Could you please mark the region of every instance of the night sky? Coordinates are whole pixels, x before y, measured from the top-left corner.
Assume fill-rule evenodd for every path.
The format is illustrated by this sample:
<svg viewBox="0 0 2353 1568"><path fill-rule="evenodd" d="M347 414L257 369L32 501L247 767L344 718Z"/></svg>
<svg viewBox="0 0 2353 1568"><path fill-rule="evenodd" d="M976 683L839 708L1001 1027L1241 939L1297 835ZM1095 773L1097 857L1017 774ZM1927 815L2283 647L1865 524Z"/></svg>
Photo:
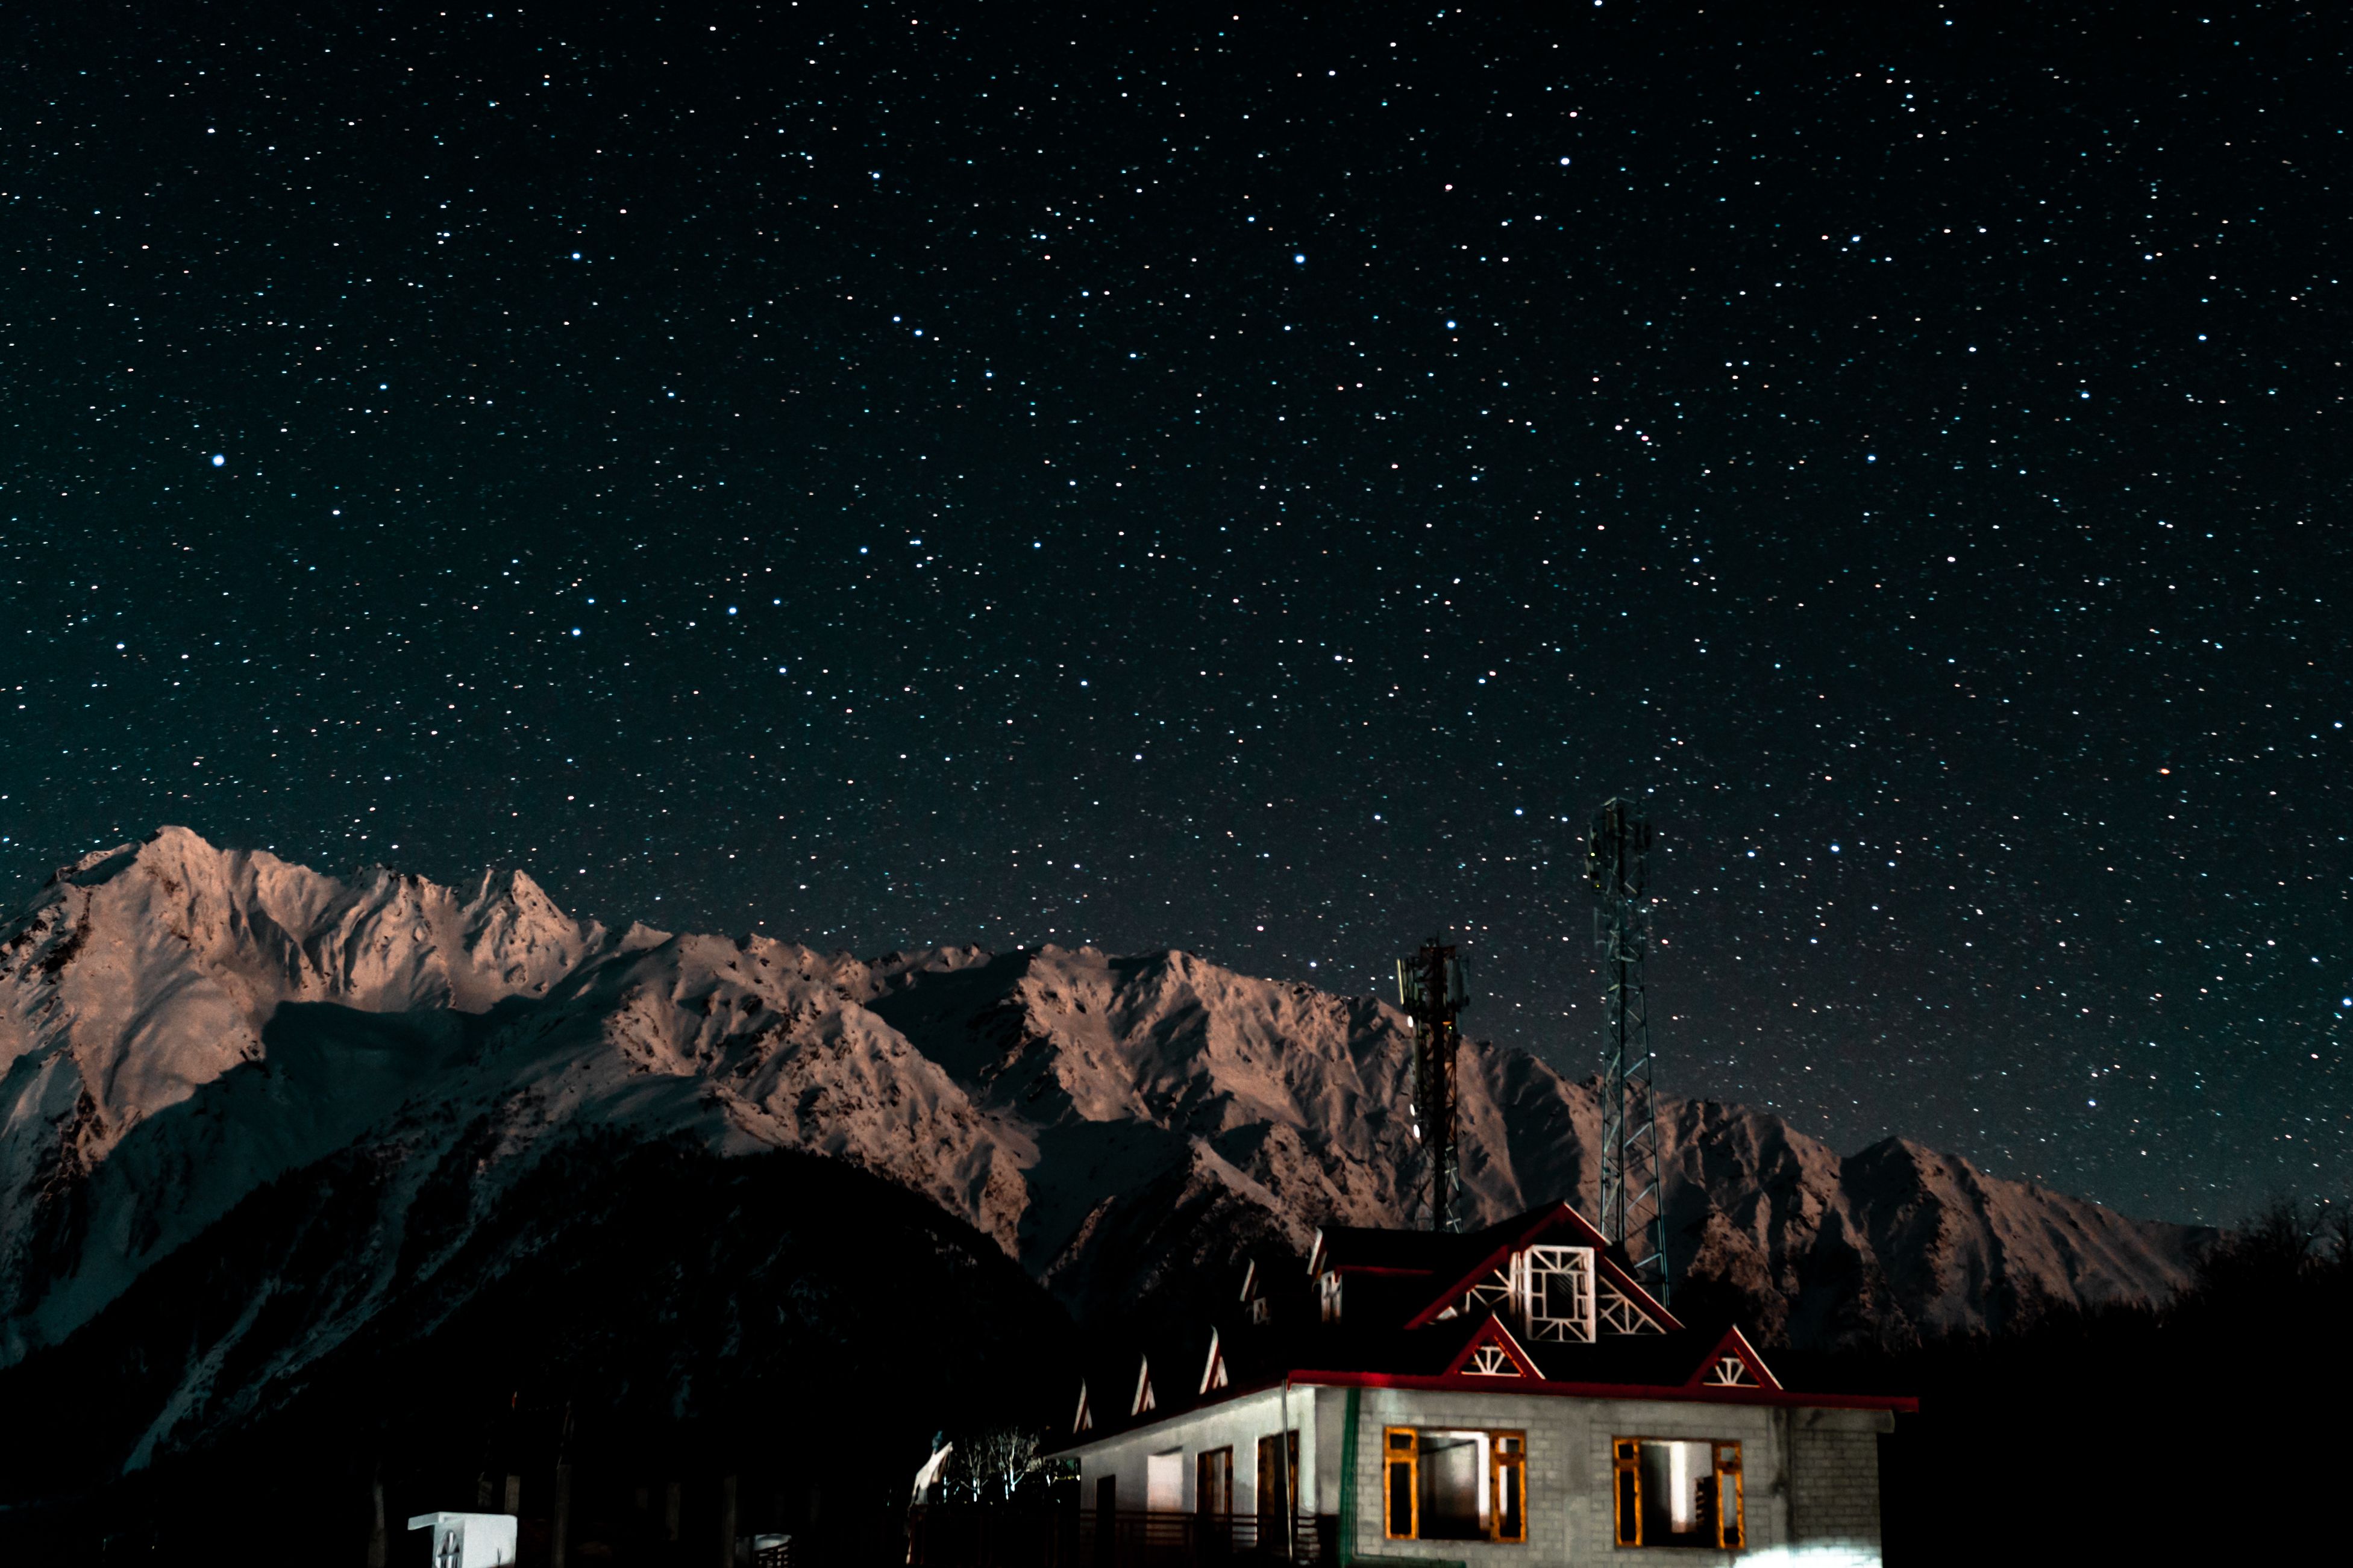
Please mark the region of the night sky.
<svg viewBox="0 0 2353 1568"><path fill-rule="evenodd" d="M173 822L339 872L378 860L443 879L520 865L578 914L876 952L939 942L1187 948L1247 972L1366 992L1433 929L1470 942L1478 1000L1465 1027L1592 1071L1601 1020L1581 830L1605 795L1642 795L1662 837L1652 995L1663 1089L1765 1103L1845 1150L1895 1131L2149 1215L2231 1221L2273 1193L2353 1193L2353 741L2349 741L2348 28L2334 7L1867 7L1825 22L1715 6L827 5L30 6L0 59L0 867L26 891L59 861Z"/></svg>

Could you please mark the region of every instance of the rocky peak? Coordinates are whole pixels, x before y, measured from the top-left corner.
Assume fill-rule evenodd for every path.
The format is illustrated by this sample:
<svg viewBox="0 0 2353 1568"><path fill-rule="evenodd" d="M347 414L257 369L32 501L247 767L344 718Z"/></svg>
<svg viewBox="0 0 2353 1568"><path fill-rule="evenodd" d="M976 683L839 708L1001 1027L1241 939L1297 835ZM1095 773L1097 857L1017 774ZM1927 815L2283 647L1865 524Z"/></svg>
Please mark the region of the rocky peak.
<svg viewBox="0 0 2353 1568"><path fill-rule="evenodd" d="M580 924L522 873L488 873L467 893L382 868L344 881L171 828L66 868L0 935L0 1360L73 1331L149 1267L277 1177L340 1150L378 1146L395 1163L460 1156L480 1213L547 1151L584 1135L684 1141L729 1157L792 1149L841 1161L918 1194L981 1232L1083 1314L1166 1308L1244 1244L1303 1246L1317 1226L1426 1224L1406 1021L1382 1002L1240 974L1181 950L1127 956L1052 946L1006 955L961 945L859 959L782 942ZM2205 1238L1978 1171L1965 1160L1893 1140L1846 1158L1767 1110L1698 1099L1662 1102L1661 1142L1671 1258L1694 1283L1746 1300L1764 1331L1814 1342L1995 1326L2045 1302L2153 1300L2179 1285ZM1559 1197L1592 1212L1598 1200L1599 1089L1518 1049L1468 1046L1461 1059L1462 1219L1480 1225ZM353 1242L401 1256L399 1235Z"/></svg>

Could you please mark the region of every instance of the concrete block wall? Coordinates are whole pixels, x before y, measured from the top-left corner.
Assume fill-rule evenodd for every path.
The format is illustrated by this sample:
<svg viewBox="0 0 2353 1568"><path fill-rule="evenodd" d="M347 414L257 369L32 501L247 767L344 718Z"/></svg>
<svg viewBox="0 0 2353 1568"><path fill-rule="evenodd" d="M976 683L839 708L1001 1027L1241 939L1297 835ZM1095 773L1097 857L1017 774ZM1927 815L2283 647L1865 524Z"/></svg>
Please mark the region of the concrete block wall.
<svg viewBox="0 0 2353 1568"><path fill-rule="evenodd" d="M1611 1568L1694 1568L1787 1555L1810 1568L1875 1568L1882 1559L1876 1438L1894 1425L1884 1413L1490 1393L1366 1388L1359 1392L1355 1447L1353 1553L1364 1558L1464 1563L1471 1568L1567 1568L1571 1564L1608 1564ZM1383 1516L1383 1428L1391 1426L1521 1430L1526 1435L1528 1537L1525 1543L1387 1540ZM1747 1549L1737 1553L1676 1548L1620 1549L1614 1543L1612 1439L1619 1436L1741 1442ZM1096 1477L1115 1474L1123 1509L1143 1507L1149 1456L1181 1452L1185 1510L1195 1507L1193 1455L1211 1447L1232 1447L1237 1512L1254 1510L1256 1439L1284 1426L1284 1399L1271 1389L1078 1447L1090 1507ZM1303 1509L1310 1513L1338 1510L1347 1390L1293 1387L1288 1424L1301 1437Z"/></svg>
<svg viewBox="0 0 2353 1568"><path fill-rule="evenodd" d="M1752 1406L1705 1405L1686 1402L1565 1399L1555 1396L1367 1389L1361 1395L1358 1421L1355 1552L1363 1557L1463 1562L1472 1568L1563 1568L1569 1564L1608 1563L1619 1568L1674 1564L1686 1568L1737 1563L1742 1557L1788 1543L1789 1460L1784 1412ZM1381 1485L1383 1427L1391 1426L1524 1429L1528 1442L1528 1540L1524 1543L1448 1541L1389 1541L1385 1534ZM1741 1442L1749 1545L1746 1553L1694 1551L1687 1548L1620 1549L1615 1545L1611 1440L1620 1436Z"/></svg>
<svg viewBox="0 0 2353 1568"><path fill-rule="evenodd" d="M1883 1546L1877 1438L1893 1426L1893 1417L1883 1412L1852 1412L1812 1409L1790 1412L1788 1443L1791 1459L1790 1520L1793 1542L1809 1547L1806 1561L1834 1568L1879 1563Z"/></svg>

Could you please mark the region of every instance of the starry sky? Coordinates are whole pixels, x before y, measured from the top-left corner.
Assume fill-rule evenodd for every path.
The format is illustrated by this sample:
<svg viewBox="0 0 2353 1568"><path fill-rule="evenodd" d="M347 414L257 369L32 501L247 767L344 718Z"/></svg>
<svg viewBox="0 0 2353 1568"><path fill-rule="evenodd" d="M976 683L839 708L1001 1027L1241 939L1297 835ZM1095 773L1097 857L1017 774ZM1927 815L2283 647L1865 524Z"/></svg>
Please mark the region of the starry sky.
<svg viewBox="0 0 2353 1568"><path fill-rule="evenodd" d="M940 941L1189 949L1248 972L1367 992L1435 929L1468 942L1477 1000L1465 1028L1592 1071L1602 1022L1581 832L1606 795L1640 796L1661 834L1652 1003L1662 1089L1764 1103L1845 1150L1897 1132L2151 1216L2230 1221L2269 1194L2353 1193L2348 490L2347 25L2326 7L1995 6L1454 5L434 5L32 7L1 59L0 864L21 891L74 855L173 823L340 872L377 861L454 881L489 863L526 868L577 914L875 952Z"/></svg>

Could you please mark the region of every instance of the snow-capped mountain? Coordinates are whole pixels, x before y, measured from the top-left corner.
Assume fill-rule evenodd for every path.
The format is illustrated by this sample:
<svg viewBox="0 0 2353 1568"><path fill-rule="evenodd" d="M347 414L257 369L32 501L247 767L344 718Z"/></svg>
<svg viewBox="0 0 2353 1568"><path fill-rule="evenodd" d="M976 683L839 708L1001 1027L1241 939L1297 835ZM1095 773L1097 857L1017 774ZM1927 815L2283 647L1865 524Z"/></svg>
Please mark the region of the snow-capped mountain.
<svg viewBox="0 0 2353 1568"><path fill-rule="evenodd" d="M987 1239L1083 1321L1193 1295L1248 1243L1305 1250L1317 1225L1418 1223L1408 1026L1387 1004L1239 975L1179 951L1128 957L1053 948L1005 955L954 947L862 960L780 942L583 925L522 874L488 874L468 893L382 869L345 881L170 828L61 870L0 937L0 1367L69 1339L176 1251L307 1172L369 1172L366 1214L311 1247L334 1249L333 1289L314 1289L295 1328L252 1310L225 1324L153 1411L141 1452L307 1366L428 1287L462 1296L446 1273L518 1193L586 1145L687 1148L721 1162L797 1151L916 1194ZM1676 1272L1745 1294L1768 1331L1813 1344L1997 1326L2041 1304L2158 1300L2182 1283L2211 1233L2135 1220L1896 1140L1844 1158L1769 1113L1689 1100L1665 1105L1666 1196ZM1519 1049L1473 1047L1461 1062L1465 1221L1481 1224L1559 1195L1593 1206L1599 1119L1595 1093Z"/></svg>

